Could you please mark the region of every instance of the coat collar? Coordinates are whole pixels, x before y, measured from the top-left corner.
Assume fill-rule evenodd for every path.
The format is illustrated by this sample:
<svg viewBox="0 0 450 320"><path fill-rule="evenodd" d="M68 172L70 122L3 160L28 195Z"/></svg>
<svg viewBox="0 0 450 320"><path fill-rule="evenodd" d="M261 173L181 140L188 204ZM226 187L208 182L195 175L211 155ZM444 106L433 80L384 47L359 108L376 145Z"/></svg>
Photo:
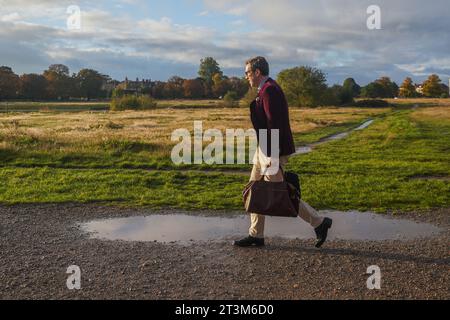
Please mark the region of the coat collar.
<svg viewBox="0 0 450 320"><path fill-rule="evenodd" d="M268 76L265 76L259 84L258 88L258 92L260 91L269 78Z"/></svg>
<svg viewBox="0 0 450 320"><path fill-rule="evenodd" d="M269 77L268 77L263 85L258 92L257 99L256 99L258 102L261 92L263 92L266 88L266 87L270 85L273 80Z"/></svg>

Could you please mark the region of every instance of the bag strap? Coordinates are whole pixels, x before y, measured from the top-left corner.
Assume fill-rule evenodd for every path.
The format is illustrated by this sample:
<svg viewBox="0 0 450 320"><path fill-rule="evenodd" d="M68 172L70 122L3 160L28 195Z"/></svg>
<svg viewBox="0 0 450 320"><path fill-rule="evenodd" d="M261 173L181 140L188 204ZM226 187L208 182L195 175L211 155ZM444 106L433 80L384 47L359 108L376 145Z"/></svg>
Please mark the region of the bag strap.
<svg viewBox="0 0 450 320"><path fill-rule="evenodd" d="M260 179L259 181L263 180L266 175L265 174L270 167L266 167L265 172L264 170L264 174L262 174ZM281 170L283 176L283 180L285 180L284 176L284 172L281 165L277 166L279 167L279 170Z"/></svg>

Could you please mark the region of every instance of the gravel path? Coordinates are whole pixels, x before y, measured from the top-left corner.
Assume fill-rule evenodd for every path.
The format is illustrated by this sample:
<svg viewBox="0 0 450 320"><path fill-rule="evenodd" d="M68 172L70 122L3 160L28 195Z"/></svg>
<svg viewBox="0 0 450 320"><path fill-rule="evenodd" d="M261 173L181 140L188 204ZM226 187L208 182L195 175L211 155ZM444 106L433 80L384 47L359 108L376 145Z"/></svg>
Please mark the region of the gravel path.
<svg viewBox="0 0 450 320"><path fill-rule="evenodd" d="M0 206L0 299L235 299L449 299L450 276L449 241L450 209L442 209L426 212L405 214L401 217L437 224L446 230L438 237L407 241L338 241L326 242L322 249L314 249L312 240L266 239L266 248L236 248L225 242L204 242L189 246L143 242L106 241L91 239L77 228L76 223L101 218L152 214L150 209L130 209L97 205L73 204L44 204L33 205ZM78 265L81 269L81 290L68 290L66 286L67 277L66 270L69 265ZM381 290L367 290L366 281L369 276L366 271L370 265L378 265L382 271Z"/></svg>

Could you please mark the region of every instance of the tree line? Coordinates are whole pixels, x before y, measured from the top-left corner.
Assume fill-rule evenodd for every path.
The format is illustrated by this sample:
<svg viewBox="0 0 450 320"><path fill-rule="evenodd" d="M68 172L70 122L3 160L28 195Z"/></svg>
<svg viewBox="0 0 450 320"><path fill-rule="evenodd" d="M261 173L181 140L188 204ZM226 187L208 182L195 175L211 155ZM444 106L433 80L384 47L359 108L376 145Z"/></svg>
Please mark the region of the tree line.
<svg viewBox="0 0 450 320"><path fill-rule="evenodd" d="M362 87L356 83L353 78L349 78L345 79L342 85L336 84L328 88L326 82L326 76L321 70L306 66L302 66L281 71L278 76L277 81L283 89L290 105L305 106L313 107L323 105L342 105L352 103L355 98L364 98L368 99L385 98L415 98L419 97L436 98L449 98L449 89L446 85L442 83L438 75L434 74L430 75L426 81L420 86L413 83L411 78L407 77L403 82L400 87L388 77L382 77Z"/></svg>
<svg viewBox="0 0 450 320"><path fill-rule="evenodd" d="M96 99L121 97L131 93L137 95L148 95L157 99L178 99L225 98L229 100L252 99L254 91L249 90L249 84L245 78L231 77L225 76L216 60L211 57L201 59L197 78L187 79L178 76L174 76L165 81L127 81L120 83L109 76L92 69L82 69L77 73L70 75L68 66L60 64L53 64L41 74L30 74L16 75L11 68L4 66L0 67L0 100L12 99L43 100ZM326 83L326 74L319 69L307 66L301 66L281 71L276 79L283 89L290 105L311 107L323 105L345 105L353 102L355 98L388 98L401 97L406 98L425 97L448 98L448 87L441 83L441 79L435 74L429 76L427 80L420 86L416 85L409 77L399 86L388 77L382 77L362 87L356 83L353 78L347 78L342 85L336 84L330 87Z"/></svg>
<svg viewBox="0 0 450 320"><path fill-rule="evenodd" d="M21 99L34 100L104 99L126 95L132 93L139 95L148 95L158 99L184 99L221 98L227 95L237 99L241 98L249 91L249 84L245 78L231 77L225 76L216 61L211 56L201 60L197 79L185 79L175 75L166 81L129 81L120 82L93 69L84 69L70 75L68 67L62 64L53 64L41 74L24 74L20 76L14 73L10 67L4 66L0 67L0 100Z"/></svg>
<svg viewBox="0 0 450 320"><path fill-rule="evenodd" d="M6 100L11 99L42 100L66 100L70 98L84 98L88 99L105 97L105 93L102 89L102 84L110 78L106 75L100 74L98 71L90 69L81 69L78 73L70 75L68 66L60 64L53 64L41 74L24 74L20 76L16 75L10 67L4 66L0 67L0 99Z"/></svg>

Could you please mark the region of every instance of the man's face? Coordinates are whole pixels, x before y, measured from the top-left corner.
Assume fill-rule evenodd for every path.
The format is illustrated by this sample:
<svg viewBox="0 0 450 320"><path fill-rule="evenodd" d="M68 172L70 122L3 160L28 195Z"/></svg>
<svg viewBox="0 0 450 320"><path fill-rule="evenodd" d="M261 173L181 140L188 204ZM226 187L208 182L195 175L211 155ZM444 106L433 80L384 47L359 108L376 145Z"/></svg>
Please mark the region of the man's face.
<svg viewBox="0 0 450 320"><path fill-rule="evenodd" d="M250 64L247 64L245 68L245 74L246 78L249 82L251 87L258 87L261 79L260 80L261 76L260 71L261 70L257 69L254 71L253 72Z"/></svg>

